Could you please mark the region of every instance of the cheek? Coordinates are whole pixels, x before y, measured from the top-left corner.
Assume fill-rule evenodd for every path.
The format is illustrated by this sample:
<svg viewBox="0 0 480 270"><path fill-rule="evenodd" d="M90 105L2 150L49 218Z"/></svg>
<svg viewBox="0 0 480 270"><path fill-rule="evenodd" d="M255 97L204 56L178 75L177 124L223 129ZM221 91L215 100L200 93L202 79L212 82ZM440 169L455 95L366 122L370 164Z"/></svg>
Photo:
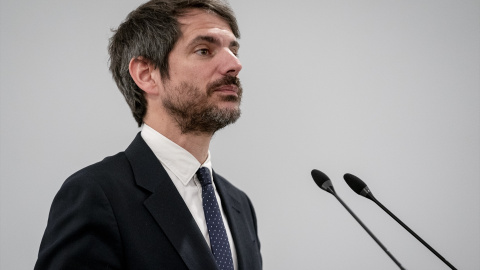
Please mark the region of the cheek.
<svg viewBox="0 0 480 270"><path fill-rule="evenodd" d="M176 66L175 68L172 68L172 79L179 81L196 81L203 76L202 75L203 72L202 67L195 65L184 65L180 66Z"/></svg>
<svg viewBox="0 0 480 270"><path fill-rule="evenodd" d="M212 78L212 76L207 70L200 68L196 69L193 69L185 72L182 77L183 77L184 81L187 81L192 85L201 89L205 89L207 85L211 82Z"/></svg>
<svg viewBox="0 0 480 270"><path fill-rule="evenodd" d="M184 69L185 73L188 73L190 77L190 78L201 81L207 79L212 74L211 70L207 65L193 64Z"/></svg>
<svg viewBox="0 0 480 270"><path fill-rule="evenodd" d="M215 69L210 65L202 63L181 63L177 62L177 64L170 67L170 77L171 81L180 83L185 82L201 89L205 89L207 85L215 80L215 73Z"/></svg>

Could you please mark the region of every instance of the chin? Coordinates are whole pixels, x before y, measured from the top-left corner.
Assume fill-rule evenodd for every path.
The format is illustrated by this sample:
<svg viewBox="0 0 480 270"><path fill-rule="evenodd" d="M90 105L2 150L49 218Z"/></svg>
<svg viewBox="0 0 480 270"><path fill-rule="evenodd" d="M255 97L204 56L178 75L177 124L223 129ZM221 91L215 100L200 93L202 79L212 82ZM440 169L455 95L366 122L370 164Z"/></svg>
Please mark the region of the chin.
<svg viewBox="0 0 480 270"><path fill-rule="evenodd" d="M224 110L239 110L240 108L240 103L238 102L223 102L220 104L218 104L217 108Z"/></svg>

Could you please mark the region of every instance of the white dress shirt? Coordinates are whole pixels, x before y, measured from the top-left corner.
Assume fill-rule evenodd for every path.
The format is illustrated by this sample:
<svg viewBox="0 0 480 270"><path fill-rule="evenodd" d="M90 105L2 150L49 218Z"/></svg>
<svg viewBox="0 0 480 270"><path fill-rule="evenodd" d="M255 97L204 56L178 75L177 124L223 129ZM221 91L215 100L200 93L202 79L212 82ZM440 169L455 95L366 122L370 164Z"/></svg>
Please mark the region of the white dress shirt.
<svg viewBox="0 0 480 270"><path fill-rule="evenodd" d="M141 132L141 136L154 153L165 169L191 213L206 241L211 248L210 241L202 204L202 188L196 175L197 170L201 167L208 167L213 178L211 160L209 151L206 161L202 164L190 153L149 126L144 124ZM212 178L212 182L225 226L232 253L232 257L234 264L234 269L237 269L237 259L236 252L229 226L224 214L221 201Z"/></svg>

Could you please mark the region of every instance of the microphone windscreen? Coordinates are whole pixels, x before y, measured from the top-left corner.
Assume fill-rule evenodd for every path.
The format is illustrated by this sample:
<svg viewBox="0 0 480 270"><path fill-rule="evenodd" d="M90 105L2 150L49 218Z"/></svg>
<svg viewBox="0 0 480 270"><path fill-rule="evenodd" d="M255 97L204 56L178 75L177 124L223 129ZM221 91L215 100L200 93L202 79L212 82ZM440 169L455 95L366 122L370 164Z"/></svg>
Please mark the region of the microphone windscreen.
<svg viewBox="0 0 480 270"><path fill-rule="evenodd" d="M322 172L318 170L314 169L311 172L312 177L317 185L321 188L323 189L325 188L321 186L325 183L325 182L330 180L329 177Z"/></svg>
<svg viewBox="0 0 480 270"><path fill-rule="evenodd" d="M344 176L344 178L346 182L350 187L350 188L358 194L362 195L363 196L361 193L366 186L367 188L367 185L360 179L354 175L347 173Z"/></svg>

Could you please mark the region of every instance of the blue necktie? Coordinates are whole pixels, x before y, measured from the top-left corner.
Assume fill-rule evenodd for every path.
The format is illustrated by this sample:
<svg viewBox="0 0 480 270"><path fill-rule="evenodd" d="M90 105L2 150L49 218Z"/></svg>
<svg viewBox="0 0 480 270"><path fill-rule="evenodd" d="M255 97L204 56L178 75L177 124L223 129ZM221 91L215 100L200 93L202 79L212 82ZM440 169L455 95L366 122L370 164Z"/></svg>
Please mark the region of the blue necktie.
<svg viewBox="0 0 480 270"><path fill-rule="evenodd" d="M196 174L202 186L202 195L203 207L208 231L209 235L212 253L220 270L233 270L233 263L230 246L218 203L216 198L209 169L205 167L201 167Z"/></svg>

